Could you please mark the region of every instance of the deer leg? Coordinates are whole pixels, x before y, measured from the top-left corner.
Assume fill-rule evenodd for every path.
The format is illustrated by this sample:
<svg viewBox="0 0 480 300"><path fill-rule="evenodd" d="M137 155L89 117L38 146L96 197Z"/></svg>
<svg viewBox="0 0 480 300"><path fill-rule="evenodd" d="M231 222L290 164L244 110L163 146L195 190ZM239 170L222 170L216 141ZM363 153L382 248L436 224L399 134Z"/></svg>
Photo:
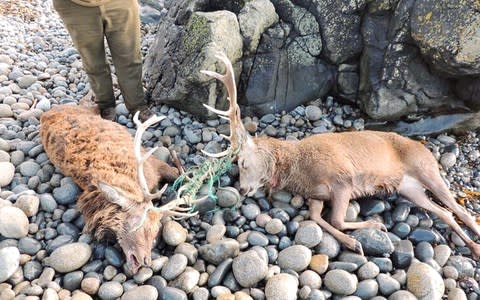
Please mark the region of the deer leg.
<svg viewBox="0 0 480 300"><path fill-rule="evenodd" d="M411 201L418 206L423 208L436 214L441 220L447 224L462 238L472 251L475 256L480 257L480 245L471 240L465 233L458 224L453 217L452 213L441 207L430 200L425 193L423 189L423 185L419 181L412 177L408 176L404 176L402 180L398 189L398 192L407 198Z"/></svg>
<svg viewBox="0 0 480 300"><path fill-rule="evenodd" d="M323 201L318 200L314 199L308 199L309 205L310 218L314 221L321 227L329 233L341 243L351 250L359 253L363 256L363 251L361 243L356 240L352 237L340 231L324 220L321 215L323 208Z"/></svg>
<svg viewBox="0 0 480 300"><path fill-rule="evenodd" d="M422 182L428 190L429 190L445 205L455 213L460 219L466 225L480 238L480 227L476 222L474 218L466 209L458 204L455 200L450 191L446 185L443 181L440 176L432 176L430 177L422 178Z"/></svg>
<svg viewBox="0 0 480 300"><path fill-rule="evenodd" d="M333 226L342 231L345 230L352 230L366 228L375 228L383 231L387 231L385 225L379 222L372 220L363 221L359 222L345 222L345 218L349 203L351 195L350 189L343 187L339 187L334 190L331 201L330 201L332 209L331 214L331 222Z"/></svg>

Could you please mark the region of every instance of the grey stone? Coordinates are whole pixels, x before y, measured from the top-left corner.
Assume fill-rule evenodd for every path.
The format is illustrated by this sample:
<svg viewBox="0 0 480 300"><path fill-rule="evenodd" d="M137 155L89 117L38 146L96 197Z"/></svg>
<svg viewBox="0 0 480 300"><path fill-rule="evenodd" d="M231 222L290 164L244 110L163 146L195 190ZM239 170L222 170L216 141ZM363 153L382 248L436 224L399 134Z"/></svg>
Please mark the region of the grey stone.
<svg viewBox="0 0 480 300"><path fill-rule="evenodd" d="M213 287L221 284L221 283L226 276L230 271L232 266L233 260L232 258L227 258L227 259L220 263L215 269L213 273L211 273L208 279L208 285L209 287Z"/></svg>
<svg viewBox="0 0 480 300"><path fill-rule="evenodd" d="M263 234L263 233L256 231L251 231L248 235L248 236L247 240L250 245L255 246L262 246L264 247L268 245L269 243L268 237Z"/></svg>
<svg viewBox="0 0 480 300"><path fill-rule="evenodd" d="M256 52L262 33L269 27L278 22L278 16L275 11L275 8L270 1L264 0L256 0L247 2L238 15L239 24L240 30L244 40L244 46L249 52L254 53Z"/></svg>
<svg viewBox="0 0 480 300"><path fill-rule="evenodd" d="M382 295L387 296L388 296L397 291L400 290L400 283L389 275L382 273L378 275L376 279L378 283L379 288Z"/></svg>
<svg viewBox="0 0 480 300"><path fill-rule="evenodd" d="M141 267L133 277L134 281L139 284L141 284L143 283L153 276L153 270L147 267Z"/></svg>
<svg viewBox="0 0 480 300"><path fill-rule="evenodd" d="M379 285L376 280L372 279L365 279L367 280L360 281L358 284L357 290L355 291L354 296L358 296L362 299L370 299L378 294Z"/></svg>
<svg viewBox="0 0 480 300"><path fill-rule="evenodd" d="M207 261L216 265L217 265L221 262L230 257L234 257L238 255L240 249L240 245L236 240L230 239L224 239L214 243L203 245L198 248L198 251L201 257Z"/></svg>
<svg viewBox="0 0 480 300"><path fill-rule="evenodd" d="M193 265L197 260L198 255L198 251L196 247L193 245L189 243L182 243L175 248L175 253L179 253L184 255L187 257L189 266L190 265Z"/></svg>
<svg viewBox="0 0 480 300"><path fill-rule="evenodd" d="M37 77L32 75L25 75L19 78L18 79L18 84L20 88L25 89L29 87L34 83L37 81Z"/></svg>
<svg viewBox="0 0 480 300"><path fill-rule="evenodd" d="M158 293L156 288L150 285L142 285L144 286L140 286L133 288L122 295L121 300L156 300L158 296Z"/></svg>
<svg viewBox="0 0 480 300"><path fill-rule="evenodd" d="M21 209L26 215L27 217L31 217L37 214L39 206L39 198L35 195L22 195L20 196L19 196L14 206Z"/></svg>
<svg viewBox="0 0 480 300"><path fill-rule="evenodd" d="M187 230L177 222L175 221L169 221L164 224L162 233L162 237L165 242L169 245L174 246L176 246L186 241L187 235Z"/></svg>
<svg viewBox="0 0 480 300"><path fill-rule="evenodd" d="M467 297L464 291L460 288L453 288L449 290L448 295L448 300L467 300Z"/></svg>
<svg viewBox="0 0 480 300"><path fill-rule="evenodd" d="M250 250L251 251L244 252L239 255L233 260L232 269L235 278L241 286L246 287L251 287L255 285L259 282L264 279L267 274L268 269L267 262L260 257L256 251Z"/></svg>
<svg viewBox="0 0 480 300"><path fill-rule="evenodd" d="M104 282L100 287L98 293L98 297L103 300L114 300L120 297L123 293L123 288L121 284L119 282L115 281L110 281L108 282Z"/></svg>
<svg viewBox="0 0 480 300"><path fill-rule="evenodd" d="M440 159L440 164L442 165L443 169L447 170L455 165L456 161L456 157L454 153L450 152L443 153Z"/></svg>
<svg viewBox="0 0 480 300"><path fill-rule="evenodd" d="M401 268L399 269L407 268L410 264L414 256L414 252L412 243L408 240L402 240L395 243L395 249L391 257L392 261L396 268Z"/></svg>
<svg viewBox="0 0 480 300"><path fill-rule="evenodd" d="M305 110L305 114L307 119L311 121L316 121L320 119L322 115L322 111L318 106L314 105L308 105Z"/></svg>
<svg viewBox="0 0 480 300"><path fill-rule="evenodd" d="M0 104L0 118L6 118L13 117L13 113L12 109L9 105L1 103Z"/></svg>
<svg viewBox="0 0 480 300"><path fill-rule="evenodd" d="M25 237L28 233L29 222L27 217L23 211L16 207L9 207L8 206L0 208L0 216L2 216L0 219L0 234L7 238L20 238Z"/></svg>
<svg viewBox="0 0 480 300"><path fill-rule="evenodd" d="M24 176L30 177L36 175L36 174L40 169L40 165L37 163L33 161L25 161L19 165L19 169L20 173Z"/></svg>
<svg viewBox="0 0 480 300"><path fill-rule="evenodd" d="M38 261L34 260L26 263L25 264L23 267L23 274L25 278L26 279L30 281L31 281L38 278L42 272L42 266Z"/></svg>
<svg viewBox="0 0 480 300"><path fill-rule="evenodd" d="M331 270L326 273L324 280L324 284L327 289L336 294L343 295L351 295L356 291L358 283L357 277L343 270L337 269L335 270Z"/></svg>
<svg viewBox="0 0 480 300"><path fill-rule="evenodd" d="M200 275L199 271L198 271L191 267L187 267L184 272L177 277L170 285L173 287L178 288L184 291L185 293L190 294L195 288L198 284L199 283Z"/></svg>
<svg viewBox="0 0 480 300"><path fill-rule="evenodd" d="M206 110L201 104L205 100L210 106L220 107L215 103L217 94L214 88L219 84L214 80L210 81L210 77L201 74L198 70L215 70L214 65L217 60L215 56L218 50L222 49L234 64L242 57L242 39L237 19L234 13L228 11L194 12L190 11L186 15L184 11L187 7L182 7L177 10L173 10L168 18L163 18L159 25L159 34L153 47L145 59L145 77L151 87L154 87L152 93L153 98L187 111L197 114L204 114ZM161 51L165 54L159 59L156 55L157 51ZM192 53L203 53L198 56ZM170 57L176 57L175 62ZM197 98L201 101L191 101ZM176 62L182 62L179 66Z"/></svg>
<svg viewBox="0 0 480 300"><path fill-rule="evenodd" d="M386 233L374 228L367 228L363 229L358 229L353 232L352 236L362 244L363 251L367 255L378 256L382 256L385 254L390 254L394 251L394 247L391 241Z"/></svg>
<svg viewBox="0 0 480 300"><path fill-rule="evenodd" d="M450 256L450 257L447 261L446 265L455 267L459 273L461 275L469 277L473 277L474 273L474 268L472 262L469 258L461 256Z"/></svg>
<svg viewBox="0 0 480 300"><path fill-rule="evenodd" d="M358 277L360 280L373 279L380 273L380 271L377 265L372 262L368 262L366 263L360 267L357 273Z"/></svg>
<svg viewBox="0 0 480 300"><path fill-rule="evenodd" d="M188 299L186 293L183 291L177 288L171 287L165 287L160 294L160 300L186 300Z"/></svg>
<svg viewBox="0 0 480 300"><path fill-rule="evenodd" d="M279 233L283 230L284 226L281 220L274 218L272 219L270 219L265 225L265 229L267 233L275 235ZM257 223L259 226L258 222L257 220Z"/></svg>
<svg viewBox="0 0 480 300"><path fill-rule="evenodd" d="M53 196L57 202L58 203L62 205L67 205L75 203L80 191L77 185L73 183L66 183L57 188L56 187L53 191Z"/></svg>
<svg viewBox="0 0 480 300"><path fill-rule="evenodd" d="M161 275L167 280L173 280L183 272L187 266L188 260L183 254L175 254L171 256L167 262L163 267L161 271Z"/></svg>
<svg viewBox="0 0 480 300"><path fill-rule="evenodd" d="M295 244L303 245L309 248L313 248L320 243L322 239L323 233L322 229L313 221L305 221L300 223L300 225L295 235Z"/></svg>
<svg viewBox="0 0 480 300"><path fill-rule="evenodd" d="M243 205L241 209L242 211L243 216L250 220L254 220L260 213L261 212L259 206L255 204L252 203L250 204Z"/></svg>
<svg viewBox="0 0 480 300"><path fill-rule="evenodd" d="M298 272L306 269L310 262L312 254L310 249L302 245L293 245L281 251L278 256L278 265L283 269L290 269Z"/></svg>
<svg viewBox="0 0 480 300"><path fill-rule="evenodd" d="M281 273L276 275L275 275L268 280L265 287L265 296L267 300L287 300L296 299L297 292L298 288L298 280L292 275L285 273Z"/></svg>
<svg viewBox="0 0 480 300"><path fill-rule="evenodd" d="M434 249L434 258L440 267L443 267L446 263L452 252L451 248L447 245L441 244L442 245L437 245Z"/></svg>
<svg viewBox="0 0 480 300"><path fill-rule="evenodd" d="M330 258L335 258L340 252L340 245L338 241L332 236L328 233L327 232L323 232L322 239L320 243L315 248L316 253L323 254L327 255Z"/></svg>
<svg viewBox="0 0 480 300"><path fill-rule="evenodd" d="M431 244L427 242L419 242L415 248L415 254L416 258L423 262L425 262L428 260L433 258L434 254L434 250Z"/></svg>
<svg viewBox="0 0 480 300"><path fill-rule="evenodd" d="M423 300L432 299L441 299L444 293L445 287L443 280L439 273L427 264L418 262L411 265L407 273L407 287L409 291L413 294L419 299Z"/></svg>
<svg viewBox="0 0 480 300"><path fill-rule="evenodd" d="M480 14L473 3L456 0L449 2L450 6L446 7L435 1L429 0L430 1L414 2L411 19L412 38L419 47L422 53L437 71L453 76L478 75L478 71L480 67L480 49L477 42L479 38L477 30L480 23Z"/></svg>
<svg viewBox="0 0 480 300"><path fill-rule="evenodd" d="M392 294L388 297L388 300L417 300L417 299L413 294L408 291L403 290L399 290Z"/></svg>
<svg viewBox="0 0 480 300"><path fill-rule="evenodd" d="M79 289L84 275L82 271L76 271L68 273L63 277L63 283L62 287L71 291L73 291Z"/></svg>
<svg viewBox="0 0 480 300"><path fill-rule="evenodd" d="M218 197L217 202L220 207L228 208L232 207L236 205L240 202L240 195L237 189L236 189L232 187L219 187L217 191L216 196Z"/></svg>
<svg viewBox="0 0 480 300"><path fill-rule="evenodd" d="M28 237L24 237L19 240L18 248L19 250L22 254L35 255L42 247L41 243L38 241L32 238Z"/></svg>
<svg viewBox="0 0 480 300"><path fill-rule="evenodd" d="M53 267L57 272L63 273L67 273L76 270L80 268L89 260L92 253L91 249L89 245L84 243L73 243L64 245L54 250L50 256L44 259L44 263L49 266Z"/></svg>
<svg viewBox="0 0 480 300"><path fill-rule="evenodd" d="M301 273L299 278L300 284L300 286L308 286L312 289L318 289L322 286L322 281L320 275L314 271L310 270L306 270Z"/></svg>
<svg viewBox="0 0 480 300"><path fill-rule="evenodd" d="M0 250L0 283L4 282L12 276L15 272L19 266L20 260L20 253L17 248L13 247L6 247L1 249Z"/></svg>

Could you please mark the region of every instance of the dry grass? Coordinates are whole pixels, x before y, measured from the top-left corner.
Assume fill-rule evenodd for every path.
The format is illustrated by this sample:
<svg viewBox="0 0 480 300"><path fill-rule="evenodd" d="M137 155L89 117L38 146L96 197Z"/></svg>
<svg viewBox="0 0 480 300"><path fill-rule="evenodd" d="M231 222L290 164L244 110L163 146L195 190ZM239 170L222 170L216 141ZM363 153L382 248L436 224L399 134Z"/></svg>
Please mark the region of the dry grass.
<svg viewBox="0 0 480 300"><path fill-rule="evenodd" d="M16 0L2 0L0 3L0 16L14 16L18 17L24 21L30 22L35 20L39 15L39 12L31 8L35 6L31 4L36 2L36 0L24 0L20 1Z"/></svg>

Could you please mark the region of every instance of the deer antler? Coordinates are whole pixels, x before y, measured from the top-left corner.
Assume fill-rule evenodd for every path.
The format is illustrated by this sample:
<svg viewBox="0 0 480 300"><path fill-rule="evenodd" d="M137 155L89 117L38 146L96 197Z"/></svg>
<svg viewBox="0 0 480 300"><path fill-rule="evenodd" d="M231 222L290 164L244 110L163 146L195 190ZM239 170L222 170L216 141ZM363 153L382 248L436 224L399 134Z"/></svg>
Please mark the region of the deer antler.
<svg viewBox="0 0 480 300"><path fill-rule="evenodd" d="M141 148L142 136L146 129L154 124L159 122L166 118L165 116L153 116L143 123L138 118L139 114L138 110L134 116L133 121L137 126L137 130L134 139L134 149L135 157L137 165L137 177L145 199L150 200L161 197L161 196L165 191L168 185L166 183L161 190L153 194L150 193L145 176L143 169L144 164L147 159L159 148L155 147L149 150L146 154L142 155Z"/></svg>
<svg viewBox="0 0 480 300"><path fill-rule="evenodd" d="M229 109L225 111L219 110L206 104L203 104L207 109L217 114L222 118L230 120L230 136L221 135L231 142L231 149L228 149L220 153L214 154L202 150L203 153L208 156L218 158L227 155L231 150L236 151L240 148L241 144L246 140L247 134L242 122L240 113L240 109L237 103L237 93L233 68L231 62L224 53L220 52L215 56L224 63L227 71L223 75L212 71L202 70L199 72L215 78L223 82L227 89L229 105Z"/></svg>

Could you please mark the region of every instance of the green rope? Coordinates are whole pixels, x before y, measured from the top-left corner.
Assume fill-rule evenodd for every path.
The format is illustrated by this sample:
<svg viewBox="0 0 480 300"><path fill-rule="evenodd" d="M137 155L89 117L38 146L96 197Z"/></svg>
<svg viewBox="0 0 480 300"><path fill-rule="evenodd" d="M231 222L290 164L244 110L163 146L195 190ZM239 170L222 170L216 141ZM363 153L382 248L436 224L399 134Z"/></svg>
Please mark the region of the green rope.
<svg viewBox="0 0 480 300"><path fill-rule="evenodd" d="M216 182L219 186L221 176L231 169L235 155L236 155L235 151L230 151L226 156L219 158L211 158L206 160L200 165L187 171L178 178L177 179L172 186L173 191L181 189L180 193L177 196L177 198L183 198L187 205L191 205L193 210L195 209L195 205L190 203L195 200L196 200L197 194L205 182L208 186L208 196L215 200L218 200L214 192L214 186Z"/></svg>

